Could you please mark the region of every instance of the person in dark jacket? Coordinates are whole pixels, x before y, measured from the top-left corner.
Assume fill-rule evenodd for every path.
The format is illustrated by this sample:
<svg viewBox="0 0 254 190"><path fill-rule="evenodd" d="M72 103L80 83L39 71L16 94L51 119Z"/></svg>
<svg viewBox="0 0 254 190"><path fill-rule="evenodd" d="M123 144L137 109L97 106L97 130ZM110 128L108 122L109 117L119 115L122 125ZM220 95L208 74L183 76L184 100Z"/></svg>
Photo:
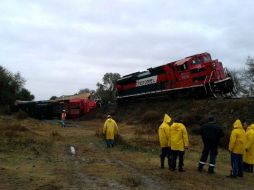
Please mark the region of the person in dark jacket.
<svg viewBox="0 0 254 190"><path fill-rule="evenodd" d="M210 153L210 160L209 164L208 173L214 173L215 163L216 163L216 159L218 152L218 147L220 139L220 138L224 136L224 134L222 128L216 124L215 118L213 116L209 116L208 121L209 122L201 126L200 133L201 134L204 146L201 157L199 163L198 167L198 171L202 171L205 164Z"/></svg>

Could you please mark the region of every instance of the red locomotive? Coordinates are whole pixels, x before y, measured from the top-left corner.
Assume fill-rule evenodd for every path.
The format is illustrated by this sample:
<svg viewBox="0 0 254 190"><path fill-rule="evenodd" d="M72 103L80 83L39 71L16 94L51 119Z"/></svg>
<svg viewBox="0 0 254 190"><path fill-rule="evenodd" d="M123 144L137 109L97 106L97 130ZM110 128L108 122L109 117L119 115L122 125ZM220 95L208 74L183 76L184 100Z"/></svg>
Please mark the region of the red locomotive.
<svg viewBox="0 0 254 190"><path fill-rule="evenodd" d="M67 116L67 118L78 118L90 112L97 107L97 104L95 100L87 98L77 98L80 96L78 95L74 96L70 96L66 98L62 98L58 100L36 101L30 101L26 102L22 101L17 101L16 103L17 109L23 110L27 113L32 117L40 119L42 119L59 118L61 116L62 110L66 110Z"/></svg>
<svg viewBox="0 0 254 190"><path fill-rule="evenodd" d="M227 70L223 68L222 63L216 59L217 60L212 60L210 53L202 53L187 57L183 59L176 61L160 66L154 68L150 68L146 71L133 73L128 75L124 76L117 81L117 101L126 100L133 98L135 99L139 97L156 96L177 94L188 94L188 95L201 97L223 95L231 93L234 91L234 83L230 74Z"/></svg>
<svg viewBox="0 0 254 190"><path fill-rule="evenodd" d="M69 102L69 107L67 115L67 117L72 118L79 118L79 117L88 113L95 108L96 108L96 101L87 99L83 99L77 98L75 99L70 99Z"/></svg>

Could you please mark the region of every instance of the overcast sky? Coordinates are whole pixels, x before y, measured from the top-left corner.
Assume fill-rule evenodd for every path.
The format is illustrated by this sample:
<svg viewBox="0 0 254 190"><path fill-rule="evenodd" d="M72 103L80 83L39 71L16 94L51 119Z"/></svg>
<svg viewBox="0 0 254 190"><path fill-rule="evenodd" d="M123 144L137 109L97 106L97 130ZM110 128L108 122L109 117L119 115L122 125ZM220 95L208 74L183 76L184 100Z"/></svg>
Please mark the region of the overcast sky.
<svg viewBox="0 0 254 190"><path fill-rule="evenodd" d="M27 81L25 86L36 96L36 100L48 99L54 95L58 96L62 95L73 94L84 88L96 89L96 82L100 82L105 72L116 72L123 75L160 65L198 53L207 52L211 53L212 57L221 60L224 66L233 69L243 67L248 55L254 56L254 23L254 0L248 0L135 0L0 0L0 64L12 72L20 72Z"/></svg>

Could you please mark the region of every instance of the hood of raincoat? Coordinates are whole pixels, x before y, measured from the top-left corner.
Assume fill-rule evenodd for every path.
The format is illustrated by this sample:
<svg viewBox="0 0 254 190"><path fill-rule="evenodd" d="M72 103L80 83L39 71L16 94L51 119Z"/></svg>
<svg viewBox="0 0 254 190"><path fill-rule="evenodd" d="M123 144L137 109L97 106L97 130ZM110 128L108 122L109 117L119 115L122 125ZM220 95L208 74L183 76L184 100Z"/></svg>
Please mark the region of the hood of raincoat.
<svg viewBox="0 0 254 190"><path fill-rule="evenodd" d="M240 120L238 119L234 122L233 127L233 129L231 133L229 144L229 151L236 154L242 154L242 156L245 152L246 136L246 135L245 131Z"/></svg>
<svg viewBox="0 0 254 190"><path fill-rule="evenodd" d="M165 114L163 122L160 126L158 130L160 145L162 148L165 147L170 147L170 129L171 129L169 125L169 124L171 120L171 118L166 114Z"/></svg>
<svg viewBox="0 0 254 190"><path fill-rule="evenodd" d="M165 113L163 122L166 123L170 123L172 119L171 118L167 113L166 115Z"/></svg>
<svg viewBox="0 0 254 190"><path fill-rule="evenodd" d="M251 129L254 130L254 124L250 124L252 125L248 126L247 130Z"/></svg>
<svg viewBox="0 0 254 190"><path fill-rule="evenodd" d="M188 141L188 135L185 125L181 123L174 122L172 126L171 127L171 149L174 150L184 151L185 147L188 147L189 142Z"/></svg>
<svg viewBox="0 0 254 190"><path fill-rule="evenodd" d="M241 121L238 119L234 122L233 127L235 129L243 129L243 127Z"/></svg>
<svg viewBox="0 0 254 190"><path fill-rule="evenodd" d="M183 124L182 123L174 122L172 126L172 128L173 126L175 130L181 130L181 128Z"/></svg>
<svg viewBox="0 0 254 190"><path fill-rule="evenodd" d="M108 122L112 122L114 120L112 118L108 118L107 121Z"/></svg>

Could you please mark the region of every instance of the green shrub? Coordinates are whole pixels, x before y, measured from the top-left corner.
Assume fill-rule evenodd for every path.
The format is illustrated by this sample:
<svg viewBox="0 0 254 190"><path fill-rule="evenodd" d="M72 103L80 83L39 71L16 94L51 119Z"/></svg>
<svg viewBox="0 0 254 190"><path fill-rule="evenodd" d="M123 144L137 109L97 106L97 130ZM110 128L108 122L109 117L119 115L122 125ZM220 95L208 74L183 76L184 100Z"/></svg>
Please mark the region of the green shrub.
<svg viewBox="0 0 254 190"><path fill-rule="evenodd" d="M154 134L158 132L159 125L160 125L159 123L154 125L152 124L148 124L150 123L144 125L140 125L135 128L135 135L141 135L145 134L149 135Z"/></svg>
<svg viewBox="0 0 254 190"><path fill-rule="evenodd" d="M152 110L148 110L150 111L146 111L143 115L142 118L142 122L146 123L144 124L151 123L155 123L161 120L161 116L162 117L160 113L156 111Z"/></svg>
<svg viewBox="0 0 254 190"><path fill-rule="evenodd" d="M158 128L162 121L162 116L159 112L151 110L149 110L143 114L141 118L141 125L139 125L136 129L135 133L138 134L150 134L157 133Z"/></svg>
<svg viewBox="0 0 254 190"><path fill-rule="evenodd" d="M206 115L202 115L195 112L190 112L183 115L183 120L184 124L191 127L191 126L199 124L198 125L204 124L203 123L207 122L207 117Z"/></svg>
<svg viewBox="0 0 254 190"><path fill-rule="evenodd" d="M15 116L16 118L21 120L26 119L29 117L27 113L23 111L17 111L19 112L15 113Z"/></svg>

